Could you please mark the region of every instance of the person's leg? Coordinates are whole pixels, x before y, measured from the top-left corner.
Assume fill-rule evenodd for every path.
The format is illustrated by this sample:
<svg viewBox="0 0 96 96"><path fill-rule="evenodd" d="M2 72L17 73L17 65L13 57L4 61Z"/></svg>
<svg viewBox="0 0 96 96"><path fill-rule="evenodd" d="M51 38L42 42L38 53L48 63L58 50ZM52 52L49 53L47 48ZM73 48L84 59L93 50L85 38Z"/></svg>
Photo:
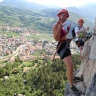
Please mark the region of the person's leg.
<svg viewBox="0 0 96 96"><path fill-rule="evenodd" d="M68 56L64 58L63 61L67 68L67 72L66 73L68 81L70 85L70 91L71 91L75 94L79 95L80 96L81 92L73 85L73 75L74 77L73 72L73 65L72 60L70 56Z"/></svg>
<svg viewBox="0 0 96 96"><path fill-rule="evenodd" d="M72 60L70 56L68 56L64 58L63 61L67 69L66 73L68 81L71 87L73 86L73 65Z"/></svg>

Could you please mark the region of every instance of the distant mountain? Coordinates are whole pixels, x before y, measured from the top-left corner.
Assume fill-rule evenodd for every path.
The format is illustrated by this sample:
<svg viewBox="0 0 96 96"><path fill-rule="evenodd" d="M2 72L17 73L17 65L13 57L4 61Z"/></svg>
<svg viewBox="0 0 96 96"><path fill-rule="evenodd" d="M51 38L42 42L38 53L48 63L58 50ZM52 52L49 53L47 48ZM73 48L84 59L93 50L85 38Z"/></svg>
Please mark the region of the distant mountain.
<svg viewBox="0 0 96 96"><path fill-rule="evenodd" d="M59 6L55 6L45 5L39 4L31 1L21 0L4 0L1 2L0 3L1 4L9 6L13 6L25 9L39 9L52 8L52 7L57 8Z"/></svg>
<svg viewBox="0 0 96 96"><path fill-rule="evenodd" d="M81 13L79 8L75 7L67 7L68 11L76 13Z"/></svg>
<svg viewBox="0 0 96 96"><path fill-rule="evenodd" d="M49 33L51 31L52 27L52 25L56 22L57 18L57 12L62 8L60 8L57 6L52 6L44 5L33 2L31 2L23 0L2 0L4 1L0 2L1 5L5 5L0 7L0 20L1 24L6 24L4 25L8 24L12 26L12 25L17 26L17 25L20 26L23 24L23 26L27 27L30 26L34 26L36 29L41 30L41 31L46 29ZM91 29L93 29L94 25L93 25L95 20L96 14L95 15L96 9L96 3L89 3L91 4L87 4L80 7L79 8L75 7L67 7L67 8L69 12L70 16L69 20L70 20L73 25L75 24L73 23L72 22L78 23L77 22L79 18L84 18L85 23L83 24L86 26L90 26ZM10 7L7 7L8 6ZM52 8L53 7L55 8ZM44 10L41 10L42 9Z"/></svg>
<svg viewBox="0 0 96 96"><path fill-rule="evenodd" d="M96 18L96 3L89 3L87 4L86 4L80 7L80 10L83 12L81 13L85 13L83 14L91 18Z"/></svg>
<svg viewBox="0 0 96 96"><path fill-rule="evenodd" d="M48 9L44 10L46 9L42 10L32 10L24 9L16 7L1 5L0 8L0 25L7 26L5 25L13 26L28 27L30 27L40 32L46 32L50 33L52 30L52 26L56 21L56 17L54 13L55 11L58 12L54 9L50 9L46 10ZM52 12L53 10L53 14Z"/></svg>
<svg viewBox="0 0 96 96"><path fill-rule="evenodd" d="M18 26L25 27L30 27L40 32L43 32L52 33L52 28L53 24L57 21L58 17L57 19L57 12L61 9L54 9L54 8L39 10L29 10L16 7L12 7L3 5L1 6L0 7L0 25ZM66 24L67 25L71 24L73 28L76 25L77 21L77 20L82 16L78 14L73 12L69 12L70 16L67 21ZM88 19L89 18L84 17L85 22L84 25L85 26L91 26L89 27L93 28L93 22Z"/></svg>
<svg viewBox="0 0 96 96"><path fill-rule="evenodd" d="M44 5L36 3L31 1L23 0L4 0L1 2L0 3L1 4L9 6L13 6L25 9L42 9L51 8L55 8L59 9L61 7L55 6L50 5L52 6L49 5ZM96 13L96 3L88 3L82 6L77 7L79 8L75 7L67 7L67 9L71 12L73 12L85 17L90 19L91 20L95 18L96 16L95 11Z"/></svg>
<svg viewBox="0 0 96 96"><path fill-rule="evenodd" d="M67 7L67 8L70 12L74 12L84 17L88 18L92 20L92 19L96 18L96 3L88 3L84 5L77 8L75 7Z"/></svg>

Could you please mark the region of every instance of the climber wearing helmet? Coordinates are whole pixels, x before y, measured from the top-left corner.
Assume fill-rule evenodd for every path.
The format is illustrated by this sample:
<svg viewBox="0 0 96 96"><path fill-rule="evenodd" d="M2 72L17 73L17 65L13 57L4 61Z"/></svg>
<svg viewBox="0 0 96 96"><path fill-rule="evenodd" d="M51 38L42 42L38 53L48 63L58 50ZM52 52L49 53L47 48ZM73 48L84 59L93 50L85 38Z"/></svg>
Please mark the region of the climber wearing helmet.
<svg viewBox="0 0 96 96"><path fill-rule="evenodd" d="M79 48L81 57L82 57L82 52L84 44L84 36L86 35L84 35L87 30L89 30L89 27L86 28L86 29L83 27L84 21L81 17L78 21L78 25L75 29L76 37L75 42L76 40L76 44L78 47Z"/></svg>
<svg viewBox="0 0 96 96"><path fill-rule="evenodd" d="M57 50L58 48L57 52L60 57L63 61L67 69L66 73L69 84L70 82L70 87L71 91L75 94L81 94L79 91L73 84L74 83L81 81L82 81L81 78L77 77L76 78L73 74L73 65L71 56L71 52L68 46L67 46L66 50L64 50L67 44L67 40L66 36L70 29L70 26L67 27L67 31L66 32L63 28L63 24L67 19L69 16L69 14L67 10L66 9L62 9L62 11L61 9L57 15L59 19L58 20L53 26L53 35L55 40L58 41Z"/></svg>

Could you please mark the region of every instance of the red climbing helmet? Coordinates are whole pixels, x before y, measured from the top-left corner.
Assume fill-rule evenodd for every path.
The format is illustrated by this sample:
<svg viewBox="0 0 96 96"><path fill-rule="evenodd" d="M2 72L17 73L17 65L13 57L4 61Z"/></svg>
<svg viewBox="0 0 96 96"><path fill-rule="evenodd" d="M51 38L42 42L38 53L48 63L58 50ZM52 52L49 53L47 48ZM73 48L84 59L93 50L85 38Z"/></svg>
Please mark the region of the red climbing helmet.
<svg viewBox="0 0 96 96"><path fill-rule="evenodd" d="M63 9L59 11L57 15L59 17L60 14L63 13L67 13L67 19L69 16L69 14L67 10L65 9Z"/></svg>
<svg viewBox="0 0 96 96"><path fill-rule="evenodd" d="M84 23L84 21L81 17L78 21L78 23Z"/></svg>

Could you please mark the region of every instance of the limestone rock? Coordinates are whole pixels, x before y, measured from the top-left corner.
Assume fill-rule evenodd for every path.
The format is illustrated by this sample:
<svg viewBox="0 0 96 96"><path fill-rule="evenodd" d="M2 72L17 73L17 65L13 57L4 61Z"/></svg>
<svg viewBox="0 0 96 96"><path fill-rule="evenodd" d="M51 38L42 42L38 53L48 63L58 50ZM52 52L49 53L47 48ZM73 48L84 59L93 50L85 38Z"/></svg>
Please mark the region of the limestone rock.
<svg viewBox="0 0 96 96"><path fill-rule="evenodd" d="M84 82L80 82L76 84L73 84L83 93L79 96L84 96L85 89L86 89L83 83ZM64 96L77 96L72 92L70 90L70 85L68 84L66 84L66 88Z"/></svg>
<svg viewBox="0 0 96 96"><path fill-rule="evenodd" d="M96 36L94 36L93 45L92 43L91 49L90 58L91 60L95 60L96 58Z"/></svg>
<svg viewBox="0 0 96 96"><path fill-rule="evenodd" d="M89 41L85 42L85 44L84 48L82 52L82 54L84 57L88 57L90 53L91 49L90 40L87 40Z"/></svg>
<svg viewBox="0 0 96 96"><path fill-rule="evenodd" d="M94 36L92 36L90 40L86 41L86 42L84 46L83 50L82 54L83 52L83 57L82 62L80 66L80 71L75 75L77 76L81 76L83 73L84 79L84 83L86 87L88 87L90 82L90 81L94 75L96 71L96 40L95 42L96 37Z"/></svg>
<svg viewBox="0 0 96 96"><path fill-rule="evenodd" d="M87 89L86 91L86 95L84 96L96 96L96 72L92 79L90 85Z"/></svg>
<svg viewBox="0 0 96 96"><path fill-rule="evenodd" d="M74 74L79 77L80 77L82 74L84 79L83 82L79 82L75 84L74 84L83 94L81 96L96 96L96 35L92 35L92 37L87 41L86 42L83 49L82 53L82 57L83 57L81 61L81 65L80 66L79 71L76 72L78 73ZM63 96L77 96L75 95L72 93L71 93L69 84L67 84L66 87L65 95ZM94 29L94 34L96 34L96 26ZM84 94L85 92L85 95Z"/></svg>

